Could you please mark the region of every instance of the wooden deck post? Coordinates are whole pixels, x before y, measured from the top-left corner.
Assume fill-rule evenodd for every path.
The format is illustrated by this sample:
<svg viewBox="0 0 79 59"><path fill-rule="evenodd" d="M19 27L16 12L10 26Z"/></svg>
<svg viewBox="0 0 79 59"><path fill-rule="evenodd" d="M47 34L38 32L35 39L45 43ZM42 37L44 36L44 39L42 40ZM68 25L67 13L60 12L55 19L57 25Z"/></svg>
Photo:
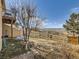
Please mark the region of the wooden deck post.
<svg viewBox="0 0 79 59"><path fill-rule="evenodd" d="M2 48L2 6L1 3L2 5L1 0L0 1L0 52Z"/></svg>
<svg viewBox="0 0 79 59"><path fill-rule="evenodd" d="M13 19L11 22L11 40L13 37Z"/></svg>

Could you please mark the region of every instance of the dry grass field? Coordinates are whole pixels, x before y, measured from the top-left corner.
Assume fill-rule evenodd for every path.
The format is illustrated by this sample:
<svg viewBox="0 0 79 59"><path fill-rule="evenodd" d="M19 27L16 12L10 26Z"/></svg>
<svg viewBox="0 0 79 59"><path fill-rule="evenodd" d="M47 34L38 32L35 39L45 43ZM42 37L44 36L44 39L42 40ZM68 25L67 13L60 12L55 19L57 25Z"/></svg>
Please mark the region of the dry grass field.
<svg viewBox="0 0 79 59"><path fill-rule="evenodd" d="M79 59L79 45L74 45L67 42L67 40L68 40L66 35L64 34L65 35L61 34L59 35L53 35L52 39L45 39L41 38L37 37L39 38L35 37L37 38L32 37L31 36L29 41L33 44L31 50L32 51L29 51L25 54L18 56L12 59L18 59L22 58L29 59Z"/></svg>
<svg viewBox="0 0 79 59"><path fill-rule="evenodd" d="M62 41L57 41L49 40L41 39L31 38L30 41L34 42L35 47L31 49L35 51L33 52L37 51L35 52L41 55L46 59L79 59L79 45L73 45L63 41L61 42Z"/></svg>
<svg viewBox="0 0 79 59"><path fill-rule="evenodd" d="M36 38L30 38L30 42L34 44L33 45L31 49L31 51L29 51L25 54L23 54L13 58L11 59L79 59L79 45L73 45L66 42L62 40L63 41L59 40L56 41L55 39L55 41L53 40L40 39Z"/></svg>

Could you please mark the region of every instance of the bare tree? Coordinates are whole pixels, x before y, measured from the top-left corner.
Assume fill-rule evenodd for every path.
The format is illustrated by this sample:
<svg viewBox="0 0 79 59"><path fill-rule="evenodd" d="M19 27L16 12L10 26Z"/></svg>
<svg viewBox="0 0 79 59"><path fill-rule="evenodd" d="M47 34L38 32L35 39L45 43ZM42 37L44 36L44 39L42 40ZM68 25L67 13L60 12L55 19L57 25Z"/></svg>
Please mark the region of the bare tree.
<svg viewBox="0 0 79 59"><path fill-rule="evenodd" d="M29 40L29 38L31 31L31 27L30 20L34 18L35 16L36 18L35 12L36 14L36 7L29 5L27 5L25 9L26 13L26 18L24 19L27 19L27 24L26 22L27 28L26 29L26 33L27 37L26 35L27 40Z"/></svg>
<svg viewBox="0 0 79 59"><path fill-rule="evenodd" d="M42 22L42 20L41 19L37 17L36 12L36 7L35 7L28 5L26 7L22 6L20 11L19 14L20 12L19 16L20 14L19 18L20 17L19 21L21 21L18 23L22 24L22 27L24 35L22 36L26 36L25 39L26 42L26 39L29 40L30 34L33 28L34 29L39 28L41 26Z"/></svg>
<svg viewBox="0 0 79 59"><path fill-rule="evenodd" d="M40 27L42 23L42 21L36 14L36 10L37 12L36 7L37 6L33 6L29 4L27 6L23 5L22 5L16 9L17 8L11 8L14 14L16 10L18 11L17 14L16 18L18 19L16 19L17 21L16 25L21 26L21 27L23 31L22 30L24 38L25 42L27 38L28 41L29 40L30 34L32 30L32 29L36 29ZM37 21L37 19L38 19L38 20Z"/></svg>

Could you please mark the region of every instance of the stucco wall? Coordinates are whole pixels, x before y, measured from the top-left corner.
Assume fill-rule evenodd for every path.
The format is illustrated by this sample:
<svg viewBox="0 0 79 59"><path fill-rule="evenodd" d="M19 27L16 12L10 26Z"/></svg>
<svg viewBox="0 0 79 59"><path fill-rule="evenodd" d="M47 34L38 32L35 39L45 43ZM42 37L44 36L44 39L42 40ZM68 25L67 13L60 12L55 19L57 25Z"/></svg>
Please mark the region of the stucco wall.
<svg viewBox="0 0 79 59"><path fill-rule="evenodd" d="M3 35L7 34L10 38L11 36L11 28L10 24L6 25L8 24L3 24ZM15 27L13 27L13 37L15 37L21 35L22 35L22 31Z"/></svg>
<svg viewBox="0 0 79 59"><path fill-rule="evenodd" d="M1 0L0 1L0 50L1 52L2 44L2 37L1 39L2 33L2 18L1 13L2 11Z"/></svg>

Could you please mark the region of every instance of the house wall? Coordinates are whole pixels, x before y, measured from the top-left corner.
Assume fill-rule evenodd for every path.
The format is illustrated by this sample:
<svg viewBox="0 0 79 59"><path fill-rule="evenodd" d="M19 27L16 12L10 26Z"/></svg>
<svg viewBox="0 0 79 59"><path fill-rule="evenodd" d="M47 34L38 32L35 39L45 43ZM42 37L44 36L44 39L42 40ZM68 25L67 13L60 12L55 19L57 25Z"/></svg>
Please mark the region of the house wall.
<svg viewBox="0 0 79 59"><path fill-rule="evenodd" d="M5 24L3 24L3 35L7 34L10 38L11 36L11 27L9 23L9 25ZM15 37L21 35L22 35L22 31L15 27L13 27L13 37Z"/></svg>
<svg viewBox="0 0 79 59"><path fill-rule="evenodd" d="M0 50L1 52L2 44L2 37L1 39L2 35L2 15L1 17L2 9L1 0L0 1Z"/></svg>

